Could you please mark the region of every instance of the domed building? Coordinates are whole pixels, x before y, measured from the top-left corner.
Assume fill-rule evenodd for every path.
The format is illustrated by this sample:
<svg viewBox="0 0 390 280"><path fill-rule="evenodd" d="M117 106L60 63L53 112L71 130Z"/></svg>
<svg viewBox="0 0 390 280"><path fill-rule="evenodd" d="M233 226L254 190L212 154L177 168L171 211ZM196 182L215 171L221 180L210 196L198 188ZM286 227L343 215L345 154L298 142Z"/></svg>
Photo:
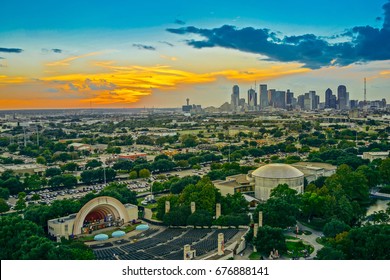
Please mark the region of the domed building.
<svg viewBox="0 0 390 280"><path fill-rule="evenodd" d="M271 194L271 190L275 188L280 184L287 184L290 188L295 190L299 193L303 193L304 187L304 173L292 166L287 164L276 164L269 164L262 166L255 170L247 176L250 177L250 181L254 182L255 199L256 198L264 201L269 199Z"/></svg>

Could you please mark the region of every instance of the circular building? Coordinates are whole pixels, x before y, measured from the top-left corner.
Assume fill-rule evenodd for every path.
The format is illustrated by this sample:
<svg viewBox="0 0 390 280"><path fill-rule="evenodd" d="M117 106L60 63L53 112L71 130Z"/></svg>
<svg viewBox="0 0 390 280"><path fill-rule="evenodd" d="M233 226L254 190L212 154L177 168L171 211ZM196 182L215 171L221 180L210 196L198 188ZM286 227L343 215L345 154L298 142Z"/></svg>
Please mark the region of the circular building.
<svg viewBox="0 0 390 280"><path fill-rule="evenodd" d="M252 178L254 178L254 183L255 197L263 201L268 200L271 194L271 190L275 188L280 184L287 184L290 188L295 190L299 193L303 193L304 183L304 175L301 171L294 167L290 165L286 164L267 164L255 170L251 174Z"/></svg>

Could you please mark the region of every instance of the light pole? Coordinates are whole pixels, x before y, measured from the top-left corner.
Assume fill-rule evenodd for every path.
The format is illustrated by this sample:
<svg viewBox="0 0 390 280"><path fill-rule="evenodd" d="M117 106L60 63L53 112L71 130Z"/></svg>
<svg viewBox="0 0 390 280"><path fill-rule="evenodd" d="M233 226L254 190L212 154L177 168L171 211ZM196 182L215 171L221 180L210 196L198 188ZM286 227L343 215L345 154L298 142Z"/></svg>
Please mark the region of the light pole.
<svg viewBox="0 0 390 280"><path fill-rule="evenodd" d="M103 173L104 177L104 185L106 185L106 168L104 167L106 167L104 163L103 167L104 175Z"/></svg>

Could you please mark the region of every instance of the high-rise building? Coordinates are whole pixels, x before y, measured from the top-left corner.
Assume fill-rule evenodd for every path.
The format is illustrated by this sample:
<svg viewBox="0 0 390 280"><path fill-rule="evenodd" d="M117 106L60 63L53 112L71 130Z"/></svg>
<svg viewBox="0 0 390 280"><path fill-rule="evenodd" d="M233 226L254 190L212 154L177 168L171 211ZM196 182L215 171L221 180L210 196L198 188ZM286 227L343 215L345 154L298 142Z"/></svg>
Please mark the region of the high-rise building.
<svg viewBox="0 0 390 280"><path fill-rule="evenodd" d="M286 92L284 91L275 91L272 102L273 102L273 106L276 108L280 108L285 109L286 107Z"/></svg>
<svg viewBox="0 0 390 280"><path fill-rule="evenodd" d="M333 108L330 105L330 101L333 94L332 90L329 87L325 92L325 108Z"/></svg>
<svg viewBox="0 0 390 280"><path fill-rule="evenodd" d="M286 105L292 105L293 103L294 93L292 92L288 89L286 93Z"/></svg>
<svg viewBox="0 0 390 280"><path fill-rule="evenodd" d="M329 101L329 108L331 108L336 109L337 107L337 100L336 95L334 95L332 94Z"/></svg>
<svg viewBox="0 0 390 280"><path fill-rule="evenodd" d="M313 109L319 109L320 100L320 96L319 95L315 95L315 101L313 105Z"/></svg>
<svg viewBox="0 0 390 280"><path fill-rule="evenodd" d="M239 87L238 85L234 85L232 90L231 99L231 105L234 111L235 110L236 110L239 105Z"/></svg>
<svg viewBox="0 0 390 280"><path fill-rule="evenodd" d="M304 98L304 109L309 111L314 110L318 108L319 100L319 98L317 98L316 93L315 91L310 91L307 93L305 93Z"/></svg>
<svg viewBox="0 0 390 280"><path fill-rule="evenodd" d="M342 85L339 85L337 91L338 105L338 109L343 110L347 109L349 104L349 95L346 90L346 86Z"/></svg>
<svg viewBox="0 0 390 280"><path fill-rule="evenodd" d="M305 95L299 95L298 98L297 102L299 107L303 110L304 108L304 101Z"/></svg>
<svg viewBox="0 0 390 280"><path fill-rule="evenodd" d="M248 90L248 106L251 108L249 109L255 110L255 109L257 105L257 94L255 90L251 88L252 89Z"/></svg>
<svg viewBox="0 0 390 280"><path fill-rule="evenodd" d="M274 100L276 90L274 89L269 89L267 92L268 101L268 105L270 106L274 106L273 102L273 98Z"/></svg>
<svg viewBox="0 0 390 280"><path fill-rule="evenodd" d="M263 109L269 106L268 99L267 84L260 84L260 108Z"/></svg>

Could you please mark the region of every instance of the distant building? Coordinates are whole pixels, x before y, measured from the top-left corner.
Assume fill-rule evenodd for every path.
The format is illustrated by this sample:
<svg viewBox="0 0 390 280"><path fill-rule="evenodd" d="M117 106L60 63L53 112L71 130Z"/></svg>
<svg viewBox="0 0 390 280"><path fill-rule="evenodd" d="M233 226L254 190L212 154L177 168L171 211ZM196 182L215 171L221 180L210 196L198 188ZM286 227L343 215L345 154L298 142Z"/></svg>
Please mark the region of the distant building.
<svg viewBox="0 0 390 280"><path fill-rule="evenodd" d="M287 109L293 108L294 104L294 93L292 92L288 89L286 93L286 100L285 104Z"/></svg>
<svg viewBox="0 0 390 280"><path fill-rule="evenodd" d="M389 157L389 151L385 152L363 152L363 159L367 159L371 161L370 162L376 159L385 159Z"/></svg>
<svg viewBox="0 0 390 280"><path fill-rule="evenodd" d="M191 111L192 107L192 105L189 105L189 98L187 98L186 101L186 105L183 105L182 107L182 111L185 112L189 113Z"/></svg>
<svg viewBox="0 0 390 280"><path fill-rule="evenodd" d="M259 97L260 104L260 108L263 109L269 106L268 99L267 85L265 84L260 84L260 99Z"/></svg>
<svg viewBox="0 0 390 280"><path fill-rule="evenodd" d="M137 153L135 152L133 153L119 154L118 157L119 160L129 160L133 161L139 158L141 158L146 159L147 155L146 153Z"/></svg>
<svg viewBox="0 0 390 280"><path fill-rule="evenodd" d="M27 173L31 175L32 175L36 174L41 175L45 172L46 168L46 166L39 164L17 164L13 165L0 165L0 174L1 174L7 170L13 171L14 174L20 175L22 176Z"/></svg>
<svg viewBox="0 0 390 280"><path fill-rule="evenodd" d="M275 108L280 108L285 109L286 107L286 92L284 91L275 91L275 92L272 97L272 103Z"/></svg>
<svg viewBox="0 0 390 280"><path fill-rule="evenodd" d="M257 105L257 94L255 90L254 89L250 89L249 91L248 89L248 105L251 110L255 110L255 109Z"/></svg>
<svg viewBox="0 0 390 280"><path fill-rule="evenodd" d="M338 102L338 109L343 110L348 109L349 103L349 94L346 89L346 86L342 85L339 85L338 88L337 92Z"/></svg>
<svg viewBox="0 0 390 280"><path fill-rule="evenodd" d="M76 151L91 151L92 149L91 145L82 143L72 143L68 145L68 148L74 147L72 148Z"/></svg>
<svg viewBox="0 0 390 280"><path fill-rule="evenodd" d="M330 99L333 94L332 90L329 87L325 92L325 108L331 108L330 105Z"/></svg>
<svg viewBox="0 0 390 280"><path fill-rule="evenodd" d="M238 85L234 85L232 90L231 99L231 105L233 110L236 110L239 105L239 87Z"/></svg>
<svg viewBox="0 0 390 280"><path fill-rule="evenodd" d="M298 98L297 103L299 107L303 110L304 108L304 100L305 96L303 95L299 95Z"/></svg>
<svg viewBox="0 0 390 280"><path fill-rule="evenodd" d="M287 164L269 164L262 166L252 172L250 175L252 178L250 181L254 182L255 196L258 200L265 201L269 199L271 195L271 191L281 184L286 184L292 189L296 190L298 194L303 193L304 189L304 173L292 166Z"/></svg>

